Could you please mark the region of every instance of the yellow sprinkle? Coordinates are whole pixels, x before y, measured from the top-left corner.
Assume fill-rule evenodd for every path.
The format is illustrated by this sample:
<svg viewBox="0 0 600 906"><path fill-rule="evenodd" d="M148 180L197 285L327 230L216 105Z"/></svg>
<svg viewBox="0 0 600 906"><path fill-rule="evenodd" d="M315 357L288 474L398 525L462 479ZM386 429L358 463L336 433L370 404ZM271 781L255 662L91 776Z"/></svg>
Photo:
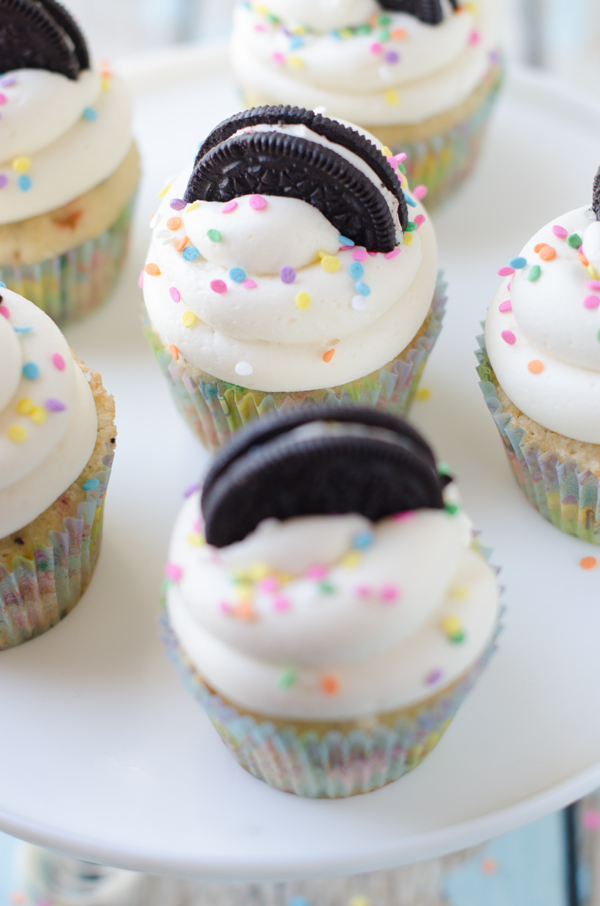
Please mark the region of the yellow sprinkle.
<svg viewBox="0 0 600 906"><path fill-rule="evenodd" d="M432 393L431 389L426 387L421 387L423 388L418 389L416 393L416 399L419 401L426 401L431 397Z"/></svg>
<svg viewBox="0 0 600 906"><path fill-rule="evenodd" d="M40 407L34 407L30 414L31 419L34 423L39 425L44 423L47 417L44 409Z"/></svg>
<svg viewBox="0 0 600 906"><path fill-rule="evenodd" d="M305 62L299 57L295 55L292 55L287 58L287 65L294 69L301 69L305 67Z"/></svg>
<svg viewBox="0 0 600 906"><path fill-rule="evenodd" d="M12 166L15 171L19 173L26 173L30 169L31 163L31 159L27 157L18 157L13 161Z"/></svg>
<svg viewBox="0 0 600 906"><path fill-rule="evenodd" d="M339 34L344 38L349 38L353 37L353 33L351 29L347 28L343 28L339 30Z"/></svg>
<svg viewBox="0 0 600 906"><path fill-rule="evenodd" d="M363 895L356 895L351 897L349 901L349 906L371 906L371 901L367 896Z"/></svg>
<svg viewBox="0 0 600 906"><path fill-rule="evenodd" d="M197 320L196 315L191 311L188 310L183 313L182 318L182 323L184 327L189 328L193 327Z"/></svg>
<svg viewBox="0 0 600 906"><path fill-rule="evenodd" d="M341 561L342 566L348 569L352 569L357 567L361 561L361 556L358 551L350 551Z"/></svg>
<svg viewBox="0 0 600 906"><path fill-rule="evenodd" d="M24 398L17 404L17 411L22 415L27 415L31 413L34 408L34 402L29 398Z"/></svg>
<svg viewBox="0 0 600 906"><path fill-rule="evenodd" d="M403 243L404 245L408 245L412 244L414 240L414 236L413 233L404 233L403 239Z"/></svg>
<svg viewBox="0 0 600 906"><path fill-rule="evenodd" d="M310 297L307 293L302 291L298 293L295 301L296 305L299 309L303 311L307 310L310 306Z"/></svg>
<svg viewBox="0 0 600 906"><path fill-rule="evenodd" d="M382 151L383 155L386 157L392 157L392 151L387 146L383 146Z"/></svg>
<svg viewBox="0 0 600 906"><path fill-rule="evenodd" d="M467 11L473 14L473 15L477 13L477 3L472 0L467 0L469 1L465 3L465 7Z"/></svg>
<svg viewBox="0 0 600 906"><path fill-rule="evenodd" d="M238 587L235 592L236 598L242 604L251 602L253 595L252 591L248 588Z"/></svg>
<svg viewBox="0 0 600 906"><path fill-rule="evenodd" d="M281 585L292 581L296 578L294 575L286 573L278 573L277 576Z"/></svg>
<svg viewBox="0 0 600 906"><path fill-rule="evenodd" d="M397 92L392 89L385 92L385 100L390 106L394 106L398 105L399 101L399 97Z"/></svg>
<svg viewBox="0 0 600 906"><path fill-rule="evenodd" d="M24 441L27 437L27 431L23 427L16 425L11 425L8 430L8 435L9 439L15 443L20 443Z"/></svg>
<svg viewBox="0 0 600 906"><path fill-rule="evenodd" d="M103 77L101 80L101 89L102 93L104 93L108 92L111 82L110 84L110 79L107 77Z"/></svg>
<svg viewBox="0 0 600 906"><path fill-rule="evenodd" d="M238 576L243 579L253 582L259 581L272 573L272 569L263 563L257 562L239 571Z"/></svg>
<svg viewBox="0 0 600 906"><path fill-rule="evenodd" d="M171 183L169 181L158 194L158 198L160 199L166 196L166 195L171 187Z"/></svg>
<svg viewBox="0 0 600 906"><path fill-rule="evenodd" d="M196 533L197 534L190 534L187 539L190 545L195 546L202 546L205 542L202 536Z"/></svg>
<svg viewBox="0 0 600 906"><path fill-rule="evenodd" d="M303 25L297 24L290 29L292 33L293 34L298 35L302 35L306 33L306 29Z"/></svg>
<svg viewBox="0 0 600 906"><path fill-rule="evenodd" d="M457 617L453 616L447 616L442 621L442 627L445 633L449 635L457 635L461 631L462 627L461 621Z"/></svg>
<svg viewBox="0 0 600 906"><path fill-rule="evenodd" d="M460 599L464 598L468 596L470 590L468 586L458 586L450 592L449 597L453 599Z"/></svg>
<svg viewBox="0 0 600 906"><path fill-rule="evenodd" d="M268 13L268 9L266 5L262 4L258 4L255 8L255 12L261 15L267 15Z"/></svg>
<svg viewBox="0 0 600 906"><path fill-rule="evenodd" d="M587 271L588 273L592 278L592 279L596 280L598 279L598 275L596 270L593 266L593 265L589 264L587 267Z"/></svg>
<svg viewBox="0 0 600 906"><path fill-rule="evenodd" d="M196 199L193 203L188 203L185 209L186 213L191 211L199 207L200 205L200 201Z"/></svg>
<svg viewBox="0 0 600 906"><path fill-rule="evenodd" d="M321 259L321 265L326 272L330 273L334 273L338 271L341 267L341 263L337 257L325 254Z"/></svg>

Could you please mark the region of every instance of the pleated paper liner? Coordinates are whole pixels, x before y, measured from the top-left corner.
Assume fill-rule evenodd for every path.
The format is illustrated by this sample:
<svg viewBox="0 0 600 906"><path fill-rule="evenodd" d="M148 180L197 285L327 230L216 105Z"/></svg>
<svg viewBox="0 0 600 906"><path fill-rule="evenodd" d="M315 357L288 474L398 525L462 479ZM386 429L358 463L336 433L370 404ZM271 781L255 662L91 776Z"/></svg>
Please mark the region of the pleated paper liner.
<svg viewBox="0 0 600 906"><path fill-rule="evenodd" d="M341 405L356 404L379 409L401 417L407 413L414 398L426 362L441 331L446 301L446 285L440 272L433 300L426 319L421 329L399 356L378 371L345 385L321 390L272 393L255 391L217 379L181 359L175 361L146 317L144 331L167 380L177 407L194 433L207 449L214 452L227 442L231 435L246 423L276 411L312 405Z"/></svg>

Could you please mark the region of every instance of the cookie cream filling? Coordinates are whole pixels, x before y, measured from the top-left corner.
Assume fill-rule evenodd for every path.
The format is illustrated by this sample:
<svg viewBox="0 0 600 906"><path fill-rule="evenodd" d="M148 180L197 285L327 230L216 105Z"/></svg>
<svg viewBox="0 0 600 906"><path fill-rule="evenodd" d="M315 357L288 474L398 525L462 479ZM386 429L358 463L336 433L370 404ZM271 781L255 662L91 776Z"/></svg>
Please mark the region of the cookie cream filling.
<svg viewBox="0 0 600 906"><path fill-rule="evenodd" d="M545 428L581 442L600 444L600 225L589 207L583 207L566 214L547 224L527 243L516 261L516 272L505 278L490 307L486 323L486 345L491 364L500 385L517 408Z"/></svg>
<svg viewBox="0 0 600 906"><path fill-rule="evenodd" d="M458 106L475 90L490 67L490 57L497 45L498 27L494 0L480 0L475 4L466 4L454 12L448 0L443 0L444 20L435 26L422 22L414 16L382 9L376 1L344 0L335 4L329 0L275 0L266 4L241 0L235 10L231 57L236 76L252 103L286 103L311 109L324 105L327 114L367 125L417 123Z"/></svg>
<svg viewBox="0 0 600 906"><path fill-rule="evenodd" d="M323 720L354 718L411 706L458 680L476 662L492 641L498 617L498 596L494 573L470 544L470 524L464 515L452 515L444 510L421 510L373 523L359 515L300 517L283 522L268 519L243 541L218 550L204 544L199 519L199 497L196 493L185 502L173 532L169 558L180 578L169 587L167 607L171 624L183 649L205 681L231 703L268 716Z"/></svg>
<svg viewBox="0 0 600 906"><path fill-rule="evenodd" d="M2 287L0 297L0 538L17 531L39 516L77 478L92 455L97 435L97 416L92 392L81 370L73 360L67 341L51 319L32 303Z"/></svg>
<svg viewBox="0 0 600 906"><path fill-rule="evenodd" d="M20 69L0 76L0 96L2 100L0 126L0 224L16 222L43 214L66 204L98 185L115 172L125 158L132 144L131 129L132 110L128 90L124 82L117 78L101 78L100 73L84 70L76 80L44 70Z"/></svg>
<svg viewBox="0 0 600 906"><path fill-rule="evenodd" d="M437 273L437 248L433 229L420 204L409 210L414 228L390 254L368 253L365 249L342 246L343 238L318 209L300 200L274 196L246 196L229 203L197 202L184 208L181 201L190 174L186 171L170 186L156 215L143 283L145 302L152 324L165 345L174 347L188 363L220 379L264 392L307 390L335 386L367 375L389 362L408 345L423 324L432 301Z"/></svg>

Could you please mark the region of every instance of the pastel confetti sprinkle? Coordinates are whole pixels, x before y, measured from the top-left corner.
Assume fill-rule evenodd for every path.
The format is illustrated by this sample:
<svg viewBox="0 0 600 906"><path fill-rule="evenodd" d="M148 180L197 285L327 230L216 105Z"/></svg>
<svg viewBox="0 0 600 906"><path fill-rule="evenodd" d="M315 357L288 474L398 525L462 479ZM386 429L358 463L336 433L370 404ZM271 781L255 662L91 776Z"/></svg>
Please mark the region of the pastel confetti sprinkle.
<svg viewBox="0 0 600 906"><path fill-rule="evenodd" d="M600 305L600 299L598 296L590 295L584 299L583 304L585 308L592 310L597 309Z"/></svg>
<svg viewBox="0 0 600 906"><path fill-rule="evenodd" d="M24 192L28 192L32 186L32 181L30 177L26 175L21 175L17 181L19 189Z"/></svg>
<svg viewBox="0 0 600 906"><path fill-rule="evenodd" d="M364 269L363 265L359 262L353 262L349 269L349 273L350 277L356 280L360 280L364 274Z"/></svg>
<svg viewBox="0 0 600 906"><path fill-rule="evenodd" d="M361 550L366 549L372 545L374 541L374 532L367 530L355 534L352 539L352 547Z"/></svg>
<svg viewBox="0 0 600 906"><path fill-rule="evenodd" d="M575 249L579 249L582 244L582 240L580 236L576 233L568 236L567 240L567 244L571 247Z"/></svg>
<svg viewBox="0 0 600 906"><path fill-rule="evenodd" d="M141 290L143 287L144 274L144 270L143 269L140 273L138 280L138 286Z"/></svg>
<svg viewBox="0 0 600 906"><path fill-rule="evenodd" d="M65 369L65 361L63 357L57 353L52 354L52 362L54 366L57 370L62 371Z"/></svg>
<svg viewBox="0 0 600 906"><path fill-rule="evenodd" d="M362 281L358 281L355 285L355 288L358 294L365 297L371 295L371 289L367 284Z"/></svg>
<svg viewBox="0 0 600 906"><path fill-rule="evenodd" d="M426 401L430 399L432 395L432 390L427 387L421 387L417 390L416 397L417 401L421 402Z"/></svg>
<svg viewBox="0 0 600 906"><path fill-rule="evenodd" d="M275 64L278 65L283 65L285 62L285 56L280 52L274 52L272 55L272 59Z"/></svg>
<svg viewBox="0 0 600 906"><path fill-rule="evenodd" d="M31 159L25 156L16 158L12 164L12 169L19 173L27 173L31 166Z"/></svg>
<svg viewBox="0 0 600 906"><path fill-rule="evenodd" d="M229 269L229 276L232 281L236 283L243 283L246 279L246 272L242 268L237 267Z"/></svg>
<svg viewBox="0 0 600 906"><path fill-rule="evenodd" d="M545 244L540 248L538 253L541 259L545 261L549 261L553 260L556 256L556 252L554 248L546 244Z"/></svg>
<svg viewBox="0 0 600 906"><path fill-rule="evenodd" d="M144 267L145 272L150 276L156 277L161 275L161 271L157 264L153 263L149 263Z"/></svg>
<svg viewBox="0 0 600 906"><path fill-rule="evenodd" d="M424 215L420 214L415 217L414 221L417 227L418 230L422 224L425 223L426 219Z"/></svg>
<svg viewBox="0 0 600 906"><path fill-rule="evenodd" d="M321 680L320 687L324 694L329 695L335 695L339 690L340 684L338 679L332 674L325 674Z"/></svg>
<svg viewBox="0 0 600 906"><path fill-rule="evenodd" d="M302 291L297 294L295 301L296 306L302 311L307 310L310 306L310 296L306 292Z"/></svg>
<svg viewBox="0 0 600 906"><path fill-rule="evenodd" d="M356 243L352 240L348 238L341 235L338 238L340 245L347 248L354 247Z"/></svg>
<svg viewBox="0 0 600 906"><path fill-rule="evenodd" d="M170 203L170 207L174 210L180 211L185 209L186 205L185 201L181 199L173 199Z"/></svg>
<svg viewBox="0 0 600 906"><path fill-rule="evenodd" d="M9 426L7 433L10 440L15 443L20 443L24 441L27 437L27 433L26 429L22 427L17 425Z"/></svg>
<svg viewBox="0 0 600 906"><path fill-rule="evenodd" d="M531 282L535 282L540 277L541 273L541 269L539 265L535 265L531 267L528 276L528 280Z"/></svg>
<svg viewBox="0 0 600 906"><path fill-rule="evenodd" d="M246 279L243 284L246 289L253 289L257 288L257 286L256 282L252 279Z"/></svg>
<svg viewBox="0 0 600 906"><path fill-rule="evenodd" d="M368 256L366 249L362 248L363 247L359 247L352 250L352 256L355 261L361 262L366 260Z"/></svg>
<svg viewBox="0 0 600 906"><path fill-rule="evenodd" d="M8 179L4 174L0 174L0 189L4 188L8 183Z"/></svg>
<svg viewBox="0 0 600 906"><path fill-rule="evenodd" d="M166 224L167 229L171 231L175 231L179 230L182 225L182 221L180 217L176 216L167 219Z"/></svg>
<svg viewBox="0 0 600 906"><path fill-rule="evenodd" d="M290 688L292 686L297 682L297 673L291 668L284 671L279 678L278 683L279 686L284 689Z"/></svg>
<svg viewBox="0 0 600 906"><path fill-rule="evenodd" d="M33 411L34 407L33 401L29 398L22 398L17 405L17 412L22 415L29 415Z"/></svg>
<svg viewBox="0 0 600 906"><path fill-rule="evenodd" d="M438 682L442 677L442 673L439 669L435 669L429 673L424 682L428 685L433 685Z"/></svg>
<svg viewBox="0 0 600 906"><path fill-rule="evenodd" d="M399 592L396 586L392 585L384 585L380 590L379 595L382 601L389 603L393 602L397 600L399 596Z"/></svg>
<svg viewBox="0 0 600 906"><path fill-rule="evenodd" d="M213 280L210 284L212 291L218 294L223 294L227 292L227 286L224 281L220 280Z"/></svg>
<svg viewBox="0 0 600 906"><path fill-rule="evenodd" d="M249 205L253 211L260 211L264 210L267 206L267 201L263 196L259 195L252 195L249 200Z"/></svg>
<svg viewBox="0 0 600 906"><path fill-rule="evenodd" d="M253 367L248 363L243 361L236 364L235 371L238 375L243 376L250 376L253 372Z"/></svg>
<svg viewBox="0 0 600 906"><path fill-rule="evenodd" d="M0 305L0 315L1 315L7 319L11 316L10 315L8 308L6 306Z"/></svg>
<svg viewBox="0 0 600 906"><path fill-rule="evenodd" d="M183 258L188 261L195 261L199 257L199 253L198 249L191 245L183 249L182 254Z"/></svg>
<svg viewBox="0 0 600 906"><path fill-rule="evenodd" d="M552 226L552 231L555 236L562 239L566 239L568 235L567 230L562 227L558 225Z"/></svg>
<svg viewBox="0 0 600 906"><path fill-rule="evenodd" d="M238 206L238 202L235 200L231 200L223 205L221 209L221 213L226 214L231 213L236 210Z"/></svg>
<svg viewBox="0 0 600 906"><path fill-rule="evenodd" d="M168 562L165 566L165 574L168 579L175 582L179 581L183 575L183 571L182 567L172 562Z"/></svg>
<svg viewBox="0 0 600 906"><path fill-rule="evenodd" d="M341 266L341 262L337 257L329 255L324 255L321 259L321 265L324 270L329 273L334 273L338 271Z"/></svg>
<svg viewBox="0 0 600 906"><path fill-rule="evenodd" d="M396 248L391 251L387 253L384 254L384 258L388 260L392 259L396 257L400 254L401 250L400 248Z"/></svg>
<svg viewBox="0 0 600 906"><path fill-rule="evenodd" d="M598 831L600 828L600 813L595 810L588 810L583 813L582 818L582 825L587 831L594 832Z"/></svg>
<svg viewBox="0 0 600 906"><path fill-rule="evenodd" d="M501 334L502 339L509 345L514 345L516 342L516 337L513 332L509 330L504 330Z"/></svg>
<svg viewBox="0 0 600 906"><path fill-rule="evenodd" d="M33 362L26 362L23 367L23 376L28 380L35 380L39 376L40 370L37 364Z"/></svg>
<svg viewBox="0 0 600 906"><path fill-rule="evenodd" d="M507 276L509 276L515 273L515 272L514 268L510 267L503 267L498 270L498 275L502 277Z"/></svg>
<svg viewBox="0 0 600 906"><path fill-rule="evenodd" d="M469 45L476 45L480 43L481 37L480 33L477 30L473 30L469 36Z"/></svg>
<svg viewBox="0 0 600 906"><path fill-rule="evenodd" d="M313 580L320 580L324 578L327 574L327 568L322 565L317 564L308 568L305 574L306 578Z"/></svg>
<svg viewBox="0 0 600 906"><path fill-rule="evenodd" d="M217 243L221 242L222 238L221 234L218 230L214 229L207 230L207 237L213 242Z"/></svg>
<svg viewBox="0 0 600 906"><path fill-rule="evenodd" d="M412 207L416 207L416 202L405 192L404 191L404 196L406 201L408 205Z"/></svg>
<svg viewBox="0 0 600 906"><path fill-rule="evenodd" d="M414 236L409 232L405 232L403 235L403 245L407 245L407 246L412 244L414 240Z"/></svg>
<svg viewBox="0 0 600 906"><path fill-rule="evenodd" d="M386 91L384 96L387 104L391 106L396 106L399 102L399 96L397 92L392 89Z"/></svg>
<svg viewBox="0 0 600 906"><path fill-rule="evenodd" d="M174 361L178 361L179 357L179 351L175 344L171 344L170 346L169 344L169 351Z"/></svg>
<svg viewBox="0 0 600 906"><path fill-rule="evenodd" d="M412 191L414 199L420 200L424 199L428 193L428 188L424 185L417 185Z"/></svg>
<svg viewBox="0 0 600 906"><path fill-rule="evenodd" d="M176 287L170 287L169 292L171 298L175 303L179 303L181 300L181 295L179 291Z"/></svg>
<svg viewBox="0 0 600 906"><path fill-rule="evenodd" d="M273 602L274 609L281 612L290 610L292 606L290 599L285 597L279 597Z"/></svg>
<svg viewBox="0 0 600 906"><path fill-rule="evenodd" d="M90 107L86 107L83 112L83 117L86 121L91 122L97 120L98 116L97 111Z"/></svg>
<svg viewBox="0 0 600 906"><path fill-rule="evenodd" d="M527 259L521 257L517 257L510 260L509 263L510 267L516 270L524 268L527 264Z"/></svg>
<svg viewBox="0 0 600 906"><path fill-rule="evenodd" d="M83 483L82 487L84 491L92 490L96 489L100 484L99 480L95 478L90 478Z"/></svg>
<svg viewBox="0 0 600 906"><path fill-rule="evenodd" d="M531 360L528 364L528 370L533 374L540 374L544 370L544 366L542 362L538 360Z"/></svg>
<svg viewBox="0 0 600 906"><path fill-rule="evenodd" d="M586 288L594 292L600 292L600 280L590 280L586 282Z"/></svg>
<svg viewBox="0 0 600 906"><path fill-rule="evenodd" d="M296 272L294 268L289 266L284 266L280 271L280 277L281 281L285 284L291 284L295 282L296 276Z"/></svg>
<svg viewBox="0 0 600 906"><path fill-rule="evenodd" d="M47 410L55 413L62 412L66 410L66 405L61 401L55 398L50 398L46 400L44 404Z"/></svg>
<svg viewBox="0 0 600 906"><path fill-rule="evenodd" d="M334 349L329 350L323 354L322 358L325 363L329 363L332 359L334 355L335 351Z"/></svg>
<svg viewBox="0 0 600 906"><path fill-rule="evenodd" d="M184 327L189 328L193 327L197 320L197 316L191 311L188 310L183 313L181 320Z"/></svg>
<svg viewBox="0 0 600 906"><path fill-rule="evenodd" d="M586 556L580 560L580 567L585 570L591 570L597 567L597 561L595 557L591 556Z"/></svg>
<svg viewBox="0 0 600 906"><path fill-rule="evenodd" d="M507 300L500 303L499 307L499 311L503 313L511 312L512 310L512 305L510 300Z"/></svg>
<svg viewBox="0 0 600 906"><path fill-rule="evenodd" d="M363 312L367 310L369 306L369 302L367 297L359 295L352 297L351 303L352 309L359 312Z"/></svg>

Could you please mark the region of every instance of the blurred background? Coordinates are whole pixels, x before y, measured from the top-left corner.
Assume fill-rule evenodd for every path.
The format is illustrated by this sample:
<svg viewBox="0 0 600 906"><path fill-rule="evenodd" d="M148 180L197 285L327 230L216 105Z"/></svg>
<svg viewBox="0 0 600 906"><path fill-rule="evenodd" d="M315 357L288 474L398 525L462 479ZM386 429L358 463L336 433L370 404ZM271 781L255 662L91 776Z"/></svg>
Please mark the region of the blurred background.
<svg viewBox="0 0 600 906"><path fill-rule="evenodd" d="M168 44L202 40L210 42L221 41L227 37L234 0L101 0L68 0L68 6L79 18L89 38L96 58L116 60L134 53L147 52ZM600 90L600 0L500 0L499 5L502 19L503 45L509 60L544 67L578 85L582 91L595 92Z"/></svg>

